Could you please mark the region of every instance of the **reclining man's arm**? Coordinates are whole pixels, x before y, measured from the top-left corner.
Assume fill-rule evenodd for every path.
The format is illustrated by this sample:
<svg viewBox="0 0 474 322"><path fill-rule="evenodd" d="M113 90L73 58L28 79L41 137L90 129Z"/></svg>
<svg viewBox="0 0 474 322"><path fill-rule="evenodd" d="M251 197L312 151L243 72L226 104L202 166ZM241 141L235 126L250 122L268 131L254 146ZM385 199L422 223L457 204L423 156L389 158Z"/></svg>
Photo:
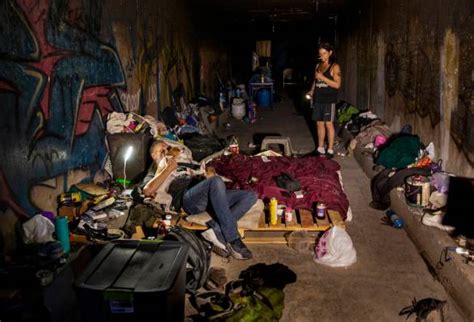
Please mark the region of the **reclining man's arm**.
<svg viewBox="0 0 474 322"><path fill-rule="evenodd" d="M168 162L168 163L165 169L158 173L156 173L154 177L144 186L143 191L145 197L149 197L153 196L158 189L172 172L177 169L177 164L174 158L171 158Z"/></svg>

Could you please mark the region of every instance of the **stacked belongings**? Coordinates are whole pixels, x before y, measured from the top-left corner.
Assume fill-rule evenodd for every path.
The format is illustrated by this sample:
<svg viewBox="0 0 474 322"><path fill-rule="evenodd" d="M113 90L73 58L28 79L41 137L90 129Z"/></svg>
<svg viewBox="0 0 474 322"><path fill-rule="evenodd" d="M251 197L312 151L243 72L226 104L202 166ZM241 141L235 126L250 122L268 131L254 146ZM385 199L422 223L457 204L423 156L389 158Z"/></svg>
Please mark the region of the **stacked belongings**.
<svg viewBox="0 0 474 322"><path fill-rule="evenodd" d="M384 143L376 156L375 162L382 170L372 178L371 182L372 200L370 206L376 209L385 210L390 206L390 192L393 188L404 186L408 204L412 206L419 206L423 207L427 205L432 189L428 184L430 176L441 171L441 161L433 162L435 158L433 144L428 145L425 149L418 136L410 134L412 129L406 125L399 134L393 136ZM425 189L423 198L421 189Z"/></svg>

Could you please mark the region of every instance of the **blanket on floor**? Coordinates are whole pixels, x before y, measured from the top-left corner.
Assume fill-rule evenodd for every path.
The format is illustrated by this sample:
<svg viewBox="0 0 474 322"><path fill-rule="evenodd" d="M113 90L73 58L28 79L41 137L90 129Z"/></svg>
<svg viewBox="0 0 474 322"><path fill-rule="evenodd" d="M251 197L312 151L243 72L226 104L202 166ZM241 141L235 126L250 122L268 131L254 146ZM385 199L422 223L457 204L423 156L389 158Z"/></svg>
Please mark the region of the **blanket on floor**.
<svg viewBox="0 0 474 322"><path fill-rule="evenodd" d="M345 220L349 206L348 200L339 181L339 176L337 172L340 168L339 164L335 161L320 157L293 158L289 157L268 157L237 155L228 155L214 159L207 165L215 167L218 174L233 181L226 184L229 189L254 190L261 199L275 197L279 202L295 209L304 208L314 210L317 202L324 202L328 209L337 210ZM275 178L285 172L299 181L303 192L303 198L296 198L296 195L278 187Z"/></svg>

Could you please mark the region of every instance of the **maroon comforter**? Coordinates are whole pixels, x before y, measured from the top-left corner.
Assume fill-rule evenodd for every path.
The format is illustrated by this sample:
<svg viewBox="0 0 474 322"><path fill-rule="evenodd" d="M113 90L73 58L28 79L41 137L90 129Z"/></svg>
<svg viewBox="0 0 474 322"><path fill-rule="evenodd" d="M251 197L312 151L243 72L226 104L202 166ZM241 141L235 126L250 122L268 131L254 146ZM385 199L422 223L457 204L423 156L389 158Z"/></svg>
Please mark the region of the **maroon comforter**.
<svg viewBox="0 0 474 322"><path fill-rule="evenodd" d="M337 172L340 168L337 162L321 157L292 158L284 157L269 157L270 162L264 162L260 156L231 155L223 156L212 161L209 165L216 168L217 173L234 181L228 184L229 189L255 190L261 199L275 197L281 202L295 209L302 208L314 209L316 202L324 202L328 208L338 211L345 220L349 204L347 198L340 184ZM293 193L289 194L283 189L278 187L274 178L282 173L286 173L301 182L301 189L304 193L304 197L298 200ZM251 179L256 178L256 182Z"/></svg>

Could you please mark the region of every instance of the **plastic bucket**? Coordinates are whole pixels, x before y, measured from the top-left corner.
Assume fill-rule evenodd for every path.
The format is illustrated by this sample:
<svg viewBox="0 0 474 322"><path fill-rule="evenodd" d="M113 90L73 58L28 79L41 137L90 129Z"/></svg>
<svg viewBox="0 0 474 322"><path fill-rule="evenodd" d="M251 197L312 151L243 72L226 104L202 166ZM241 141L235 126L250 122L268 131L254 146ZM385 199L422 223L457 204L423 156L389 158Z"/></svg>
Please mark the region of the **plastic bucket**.
<svg viewBox="0 0 474 322"><path fill-rule="evenodd" d="M257 105L260 107L270 107L271 105L271 94L270 89L266 88L262 88L257 92L256 99Z"/></svg>
<svg viewBox="0 0 474 322"><path fill-rule="evenodd" d="M246 106L245 102L241 101L237 101L237 98L232 105L232 116L237 119L240 120L245 116L246 112Z"/></svg>
<svg viewBox="0 0 474 322"><path fill-rule="evenodd" d="M407 204L413 207L424 207L429 204L430 190L430 182L429 178L424 176L419 175L415 175L406 178L405 183L405 197Z"/></svg>

